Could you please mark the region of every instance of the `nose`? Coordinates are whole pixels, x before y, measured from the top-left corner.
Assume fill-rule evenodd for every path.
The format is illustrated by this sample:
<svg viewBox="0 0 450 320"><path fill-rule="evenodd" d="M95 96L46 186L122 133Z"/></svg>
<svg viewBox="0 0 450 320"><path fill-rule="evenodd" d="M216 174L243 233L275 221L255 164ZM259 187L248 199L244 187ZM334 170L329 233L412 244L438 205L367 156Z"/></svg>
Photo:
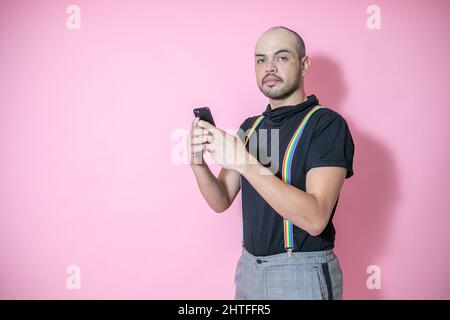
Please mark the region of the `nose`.
<svg viewBox="0 0 450 320"><path fill-rule="evenodd" d="M275 64L272 62L274 61L268 60L265 67L265 72L268 73L276 73L277 71Z"/></svg>

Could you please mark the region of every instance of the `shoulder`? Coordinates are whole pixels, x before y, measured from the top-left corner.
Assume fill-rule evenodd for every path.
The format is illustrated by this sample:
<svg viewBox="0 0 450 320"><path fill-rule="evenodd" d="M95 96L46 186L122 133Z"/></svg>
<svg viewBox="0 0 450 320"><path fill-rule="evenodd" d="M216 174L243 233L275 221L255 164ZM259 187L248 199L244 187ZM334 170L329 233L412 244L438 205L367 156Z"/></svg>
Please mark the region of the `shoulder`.
<svg viewBox="0 0 450 320"><path fill-rule="evenodd" d="M322 107L315 112L317 115L317 120L320 121L334 120L345 121L345 118L340 114L336 111L330 108L325 106L320 106Z"/></svg>
<svg viewBox="0 0 450 320"><path fill-rule="evenodd" d="M245 131L251 128L254 123L261 115L254 115L256 116L251 116L245 119L241 124L239 128Z"/></svg>
<svg viewBox="0 0 450 320"><path fill-rule="evenodd" d="M340 114L336 111L330 108L325 106L321 106L321 108L316 111L314 115L315 121L314 127L314 131L321 130L331 126L342 126L347 127L347 122L345 118Z"/></svg>

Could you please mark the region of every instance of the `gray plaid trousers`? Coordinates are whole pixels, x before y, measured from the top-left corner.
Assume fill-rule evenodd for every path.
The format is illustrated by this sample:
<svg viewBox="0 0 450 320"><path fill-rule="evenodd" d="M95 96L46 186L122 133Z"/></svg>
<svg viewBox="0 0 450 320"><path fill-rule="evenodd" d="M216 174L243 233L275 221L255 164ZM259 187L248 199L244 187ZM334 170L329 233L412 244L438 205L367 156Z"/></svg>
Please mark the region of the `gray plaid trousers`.
<svg viewBox="0 0 450 320"><path fill-rule="evenodd" d="M249 300L282 299L287 300L291 299L322 300L334 300L342 299L342 288L343 276L339 261L333 250L310 252L293 252L293 257L288 257L286 253L259 257L251 254L243 247L241 256L236 267L235 278L236 289L235 294L235 300Z"/></svg>

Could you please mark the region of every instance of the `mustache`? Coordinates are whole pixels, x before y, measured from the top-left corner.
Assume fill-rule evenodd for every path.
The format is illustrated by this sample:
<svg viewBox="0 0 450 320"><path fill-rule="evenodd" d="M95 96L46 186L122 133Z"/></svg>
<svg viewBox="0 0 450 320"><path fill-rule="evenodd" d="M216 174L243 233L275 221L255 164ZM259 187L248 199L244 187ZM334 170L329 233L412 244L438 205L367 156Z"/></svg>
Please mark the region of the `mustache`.
<svg viewBox="0 0 450 320"><path fill-rule="evenodd" d="M269 74L267 75L263 78L262 83L263 83L265 82L267 77L270 77L275 78L279 81L281 82L283 81L282 78L281 78L277 76L272 74Z"/></svg>

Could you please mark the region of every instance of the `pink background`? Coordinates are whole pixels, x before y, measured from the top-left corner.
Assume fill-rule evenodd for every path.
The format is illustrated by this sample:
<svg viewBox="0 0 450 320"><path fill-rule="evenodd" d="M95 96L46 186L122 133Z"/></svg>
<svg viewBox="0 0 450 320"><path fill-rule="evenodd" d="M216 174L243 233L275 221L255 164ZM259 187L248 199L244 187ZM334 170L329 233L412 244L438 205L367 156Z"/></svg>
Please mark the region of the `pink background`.
<svg viewBox="0 0 450 320"><path fill-rule="evenodd" d="M0 298L117 299L232 299L234 295L234 273L241 250L241 195L229 210L219 216L209 209L198 190L190 167L172 162L172 152L181 141L171 139L175 130L190 128L193 106L210 106L219 128L237 128L246 117L261 113L268 102L255 85L253 50L259 34L273 25L286 25L303 35L313 65L306 79L307 94L316 94L322 104L338 111L349 123L355 144L354 176L345 182L335 219L337 231L336 250L344 271L344 299L450 299L450 270L448 189L450 183L448 130L450 91L448 87L450 46L448 42L450 1L166 1L29 1L1 1L0 11ZM72 3L81 7L81 30L66 29L66 7ZM367 7L373 3L381 8L381 31L366 28ZM81 267L81 290L68 290L66 269L70 264ZM377 264L381 269L381 290L368 290L366 267Z"/></svg>

